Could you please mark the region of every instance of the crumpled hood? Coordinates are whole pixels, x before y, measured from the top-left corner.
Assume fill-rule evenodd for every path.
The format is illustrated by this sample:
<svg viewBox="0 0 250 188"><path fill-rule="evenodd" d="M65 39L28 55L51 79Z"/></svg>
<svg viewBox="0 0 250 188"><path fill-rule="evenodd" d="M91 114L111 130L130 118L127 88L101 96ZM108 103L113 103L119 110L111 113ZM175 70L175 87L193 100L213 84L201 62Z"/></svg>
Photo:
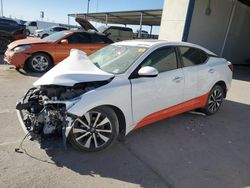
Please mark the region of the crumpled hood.
<svg viewBox="0 0 250 188"><path fill-rule="evenodd" d="M113 77L114 77L114 75L103 71L93 64L93 62L87 57L86 53L83 52L79 50L73 49L72 49L69 56L45 74L34 83L33 84L34 86L49 85L74 86L77 83L96 81L102 81L107 80Z"/></svg>

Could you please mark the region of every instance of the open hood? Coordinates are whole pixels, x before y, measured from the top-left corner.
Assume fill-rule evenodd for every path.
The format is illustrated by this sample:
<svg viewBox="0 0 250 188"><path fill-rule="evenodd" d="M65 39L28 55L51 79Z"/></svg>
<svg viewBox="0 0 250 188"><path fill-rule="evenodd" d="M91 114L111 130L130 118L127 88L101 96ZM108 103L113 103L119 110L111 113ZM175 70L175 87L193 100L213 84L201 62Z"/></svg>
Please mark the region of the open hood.
<svg viewBox="0 0 250 188"><path fill-rule="evenodd" d="M79 17L75 18L75 21L78 22L85 31L93 30L97 32L99 31L87 20L83 18Z"/></svg>
<svg viewBox="0 0 250 188"><path fill-rule="evenodd" d="M45 74L33 84L34 86L51 85L72 86L78 83L97 81L104 81L114 77L114 75L103 71L93 64L93 62L89 59L85 53L79 50L73 49L72 49L69 56Z"/></svg>

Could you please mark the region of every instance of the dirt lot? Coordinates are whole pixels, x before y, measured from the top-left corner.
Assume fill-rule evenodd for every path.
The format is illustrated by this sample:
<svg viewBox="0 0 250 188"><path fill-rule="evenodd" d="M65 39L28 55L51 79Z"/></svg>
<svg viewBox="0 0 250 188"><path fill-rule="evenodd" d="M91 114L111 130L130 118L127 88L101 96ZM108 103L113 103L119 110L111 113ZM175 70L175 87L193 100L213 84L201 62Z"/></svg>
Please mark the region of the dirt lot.
<svg viewBox="0 0 250 188"><path fill-rule="evenodd" d="M118 142L106 151L91 154L77 152L70 148L66 151L58 150L45 151L40 149L36 143L27 140L24 144L27 154L21 154L13 152L24 135L17 119L15 111L15 103L31 85L38 75L28 76L20 74L14 69L9 69L9 65L0 65L0 82L1 86L0 99L0 187L151 187L165 187L192 188L196 187L209 188L225 187L230 188L241 188L250 186L250 73L250 67L238 67L228 96L221 109L216 115L210 117L187 113L165 120L135 131L128 135L124 143Z"/></svg>

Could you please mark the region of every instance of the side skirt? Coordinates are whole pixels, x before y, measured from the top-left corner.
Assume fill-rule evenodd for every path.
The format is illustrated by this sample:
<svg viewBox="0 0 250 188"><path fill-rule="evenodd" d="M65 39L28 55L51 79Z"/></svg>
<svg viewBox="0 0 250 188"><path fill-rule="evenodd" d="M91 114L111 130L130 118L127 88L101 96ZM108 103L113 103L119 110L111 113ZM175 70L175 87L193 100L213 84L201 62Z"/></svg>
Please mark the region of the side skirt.
<svg viewBox="0 0 250 188"><path fill-rule="evenodd" d="M203 107L206 105L209 94L209 93L206 94L201 96L187 101L179 104L162 110L151 114L142 119L135 127L134 129L137 129L155 122L171 117L188 111Z"/></svg>

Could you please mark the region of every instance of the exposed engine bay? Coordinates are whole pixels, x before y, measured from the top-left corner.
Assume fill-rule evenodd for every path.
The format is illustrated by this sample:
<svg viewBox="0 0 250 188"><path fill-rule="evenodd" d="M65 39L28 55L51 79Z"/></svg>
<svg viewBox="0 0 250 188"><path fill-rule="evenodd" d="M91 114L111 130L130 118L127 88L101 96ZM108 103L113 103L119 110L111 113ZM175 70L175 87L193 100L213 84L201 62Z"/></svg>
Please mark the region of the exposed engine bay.
<svg viewBox="0 0 250 188"><path fill-rule="evenodd" d="M65 146L67 139L73 125L74 120L79 119L76 115L70 114L66 111L68 110L80 101L85 93L107 84L113 80L114 75L106 72L98 68L89 58L84 52L74 49L72 49L69 56L50 70L35 82L33 83L34 87L28 90L22 99L16 104L17 115L24 132L31 138L40 141L41 148L49 148L50 142L58 143L60 139L64 142L60 142Z"/></svg>
<svg viewBox="0 0 250 188"><path fill-rule="evenodd" d="M100 81L84 83L78 83L71 87L67 86L63 86L51 85L36 87L29 89L28 91L21 100L16 106L17 111L21 116L25 128L33 139L40 140L45 138L61 137L66 138L66 135L64 135L64 129L67 125L67 118L70 114L67 114L67 103L78 99L83 94L87 92L103 85L107 84L110 80L105 81ZM64 139L64 144L66 141Z"/></svg>

